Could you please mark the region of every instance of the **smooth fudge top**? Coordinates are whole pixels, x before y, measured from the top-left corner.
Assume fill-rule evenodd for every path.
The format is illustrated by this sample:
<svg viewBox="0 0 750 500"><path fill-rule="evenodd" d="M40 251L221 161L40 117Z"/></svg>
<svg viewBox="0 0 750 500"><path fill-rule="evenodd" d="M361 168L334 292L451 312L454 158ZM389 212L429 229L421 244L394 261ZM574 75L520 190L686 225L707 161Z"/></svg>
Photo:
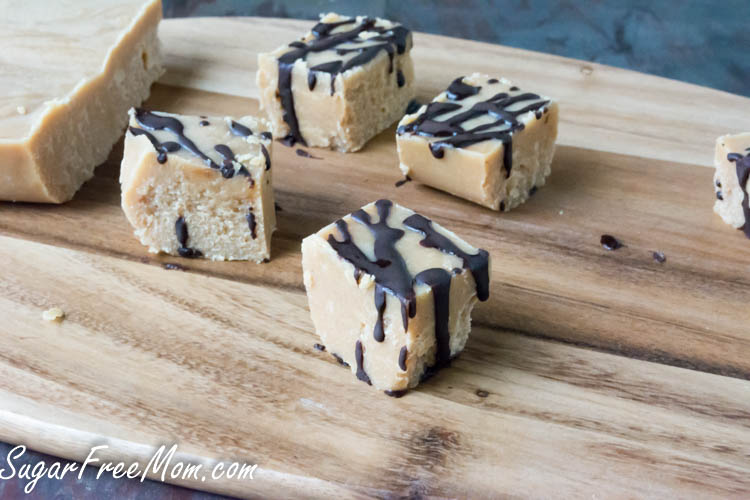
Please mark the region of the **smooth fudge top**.
<svg viewBox="0 0 750 500"><path fill-rule="evenodd" d="M226 117L186 116L131 108L128 132L134 136L145 136L151 143L158 154L157 161L164 164L170 155L177 155L186 159L199 159L205 166L220 171L223 177L231 178L236 175L251 176L245 165L256 165L268 169L272 168L268 150L272 137L265 122L254 117L246 116L236 120ZM263 159L259 160L261 153Z"/></svg>
<svg viewBox="0 0 750 500"><path fill-rule="evenodd" d="M468 148L487 153L496 146L498 141L505 145L504 165L510 171L512 155L511 147L512 135L516 132L523 129L530 120L539 119L548 111L551 100L537 94L523 91L506 79L499 79L476 73L466 77L460 77L453 81L448 88L427 105L423 105L416 113L405 116L401 121L397 130L398 135L415 134L430 139L430 150L435 158L443 158L445 147Z"/></svg>
<svg viewBox="0 0 750 500"><path fill-rule="evenodd" d="M376 341L382 342L384 338L383 317L386 292L400 300L404 331L408 330L408 320L416 315L416 297L420 290L432 289L434 295L439 295L434 302L448 304L451 278L453 274L469 272L473 275L478 299L484 301L489 297L489 270L490 262L488 252L473 247L449 231L434 223L429 219L389 200L381 199L364 207L320 230L316 236L324 238L340 257L353 265L355 278L359 284L364 279L372 279L375 283L375 301L378 312L378 320L373 333ZM436 329L447 331L447 325L436 325Z"/></svg>
<svg viewBox="0 0 750 500"><path fill-rule="evenodd" d="M411 47L411 32L399 24L384 19L361 16L346 17L330 13L321 17L320 22L314 26L310 32L299 40L276 50L273 54L278 60L279 68L278 91L284 113L284 118L291 130L291 137L303 143L295 117L291 83L291 72L295 64L302 64L309 70L308 79L308 88L313 91L317 83L316 71L331 74L331 96L335 91L335 81L338 74L361 67L381 55L389 58L389 73L394 71L393 59L395 54L402 54Z"/></svg>

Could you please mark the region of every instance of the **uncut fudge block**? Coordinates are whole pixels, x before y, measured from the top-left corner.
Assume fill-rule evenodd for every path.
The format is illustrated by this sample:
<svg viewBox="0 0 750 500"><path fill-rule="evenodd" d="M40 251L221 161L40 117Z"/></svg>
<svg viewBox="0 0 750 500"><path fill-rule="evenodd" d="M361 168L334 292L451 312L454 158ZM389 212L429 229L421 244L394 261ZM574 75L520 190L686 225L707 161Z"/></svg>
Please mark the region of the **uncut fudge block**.
<svg viewBox="0 0 750 500"><path fill-rule="evenodd" d="M479 74L454 80L449 88L415 113L407 115L400 121L396 137L401 169L404 174L415 180L495 210L507 211L522 203L542 185L550 173L557 133L558 107L553 100L520 89L505 79L498 79Z"/></svg>
<svg viewBox="0 0 750 500"><path fill-rule="evenodd" d="M275 213L271 174L271 135L265 123L252 117L240 118L185 116L139 110L130 111L130 124L126 133L120 180L122 191L122 207L138 238L153 253L159 252L186 257L205 257L215 260L251 260L259 262L269 259L271 235L275 227Z"/></svg>
<svg viewBox="0 0 750 500"><path fill-rule="evenodd" d="M399 119L415 94L413 65L409 52L412 46L411 33L401 25L383 19L363 17L346 17L327 13L310 32L299 40L258 56L257 86L260 90L261 106L271 120L274 136L285 139L290 144L298 142L311 146L328 147L346 152L358 150L370 139Z"/></svg>
<svg viewBox="0 0 750 500"><path fill-rule="evenodd" d="M126 126L128 109L141 103L149 94L150 85L163 73L156 30L161 18L161 2L157 0L82 0L77 2L0 0L0 30L3 42L0 54L0 200L59 203L69 200L84 182L93 176L95 167L104 162Z"/></svg>
<svg viewBox="0 0 750 500"><path fill-rule="evenodd" d="M422 378L447 365L464 347L471 328L471 313L476 301L488 299L490 259L487 252L473 247L454 234L415 212L386 200L379 200L329 225L302 241L303 273L312 319L316 330L327 350L349 365L358 378L394 395L417 385Z"/></svg>
<svg viewBox="0 0 750 500"><path fill-rule="evenodd" d="M726 223L737 229L743 229L746 236L750 239L750 212L748 191L750 187L749 179L750 175L750 133L742 133L743 134L721 136L717 139L715 154L715 169L714 183L717 200L714 206L714 211L719 214Z"/></svg>

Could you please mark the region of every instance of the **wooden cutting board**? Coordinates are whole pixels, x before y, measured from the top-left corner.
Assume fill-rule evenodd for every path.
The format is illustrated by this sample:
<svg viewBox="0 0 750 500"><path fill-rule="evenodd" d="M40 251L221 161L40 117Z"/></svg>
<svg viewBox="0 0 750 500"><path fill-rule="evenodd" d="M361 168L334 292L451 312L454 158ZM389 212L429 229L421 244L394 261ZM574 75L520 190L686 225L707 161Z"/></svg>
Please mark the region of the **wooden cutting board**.
<svg viewBox="0 0 750 500"><path fill-rule="evenodd" d="M561 105L560 143L549 182L528 203L508 214L499 214L412 182L400 187L393 128L353 155L314 149L319 160L299 157L293 149L275 144L274 181L280 211L270 264L218 263L151 255L136 241L119 207L120 144L71 203L61 206L0 203L0 439L81 461L94 443L110 445L102 459L149 460L156 445L178 443L181 457L202 463L225 460L260 464L253 481L174 481L187 486L246 497L533 497L742 497L750 492L750 241L714 216L711 160L715 136L747 129L750 99L629 71L510 48L417 33L414 48L419 98L426 101L459 75L479 71L512 79L524 87L560 98ZM492 254L491 299L476 308L474 329L464 353L446 370L401 399L389 398L360 382L325 353L317 352L301 280L300 239L338 217L382 196L424 213ZM254 79L256 54L297 38L312 22L214 18L164 21L161 32L168 70L147 103L149 108L185 113L238 115L257 112ZM59 305L68 315L61 324L42 322L41 311ZM614 234L627 246L609 253L598 244L602 233ZM167 262L183 264L185 272L163 269ZM659 265L651 255L662 250L668 261Z"/></svg>

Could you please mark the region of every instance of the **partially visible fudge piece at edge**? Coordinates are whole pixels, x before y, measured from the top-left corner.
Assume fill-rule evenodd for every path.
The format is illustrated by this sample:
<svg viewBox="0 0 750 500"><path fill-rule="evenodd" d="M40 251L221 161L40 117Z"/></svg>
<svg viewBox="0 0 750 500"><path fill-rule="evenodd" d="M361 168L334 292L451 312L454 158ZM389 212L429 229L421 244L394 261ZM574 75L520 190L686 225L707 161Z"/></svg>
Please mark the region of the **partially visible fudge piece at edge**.
<svg viewBox="0 0 750 500"><path fill-rule="evenodd" d="M428 218L382 198L304 238L302 245L303 275L313 322L323 344L340 362L348 364L359 379L397 397L446 365L463 350L471 328L471 313L477 300L487 300L489 293L490 258L488 252L475 248Z"/></svg>
<svg viewBox="0 0 750 500"><path fill-rule="evenodd" d="M748 191L750 187L750 133L743 133L735 135L728 135L720 137L716 140L714 185L717 199L714 205L714 211L721 216L726 223L737 229L743 229L746 236L750 239L750 212Z"/></svg>
<svg viewBox="0 0 750 500"><path fill-rule="evenodd" d="M494 210L508 211L522 203L542 185L550 173L557 135L558 105L552 99L519 89L507 80L475 73L470 76L458 78L431 102L421 107L416 113L407 115L400 121L396 136L401 170L405 176Z"/></svg>
<svg viewBox="0 0 750 500"><path fill-rule="evenodd" d="M82 184L93 176L95 168L107 159L114 145L120 138L127 122L127 109L138 105L148 97L152 83L164 72L157 34L163 8L159 0L77 0L73 2L51 1L1 2L0 7L0 32L3 40L0 55L0 200L53 203L62 203L71 199Z"/></svg>
<svg viewBox="0 0 750 500"><path fill-rule="evenodd" d="M276 224L272 181L271 158L272 136L265 121L247 116L236 120L226 117L184 116L132 108L130 112L130 124L126 133L120 177L122 192L122 207L138 238L153 253L159 252L191 258L204 257L214 260L249 260L260 262L270 259L271 236Z"/></svg>
<svg viewBox="0 0 750 500"><path fill-rule="evenodd" d="M256 83L260 90L260 101L272 124L275 138L284 138L287 144L298 142L309 146L326 147L345 152L360 150L365 143L399 119L415 94L413 64L410 55L412 40L411 32L399 24L384 19L365 17L346 17L331 13L321 17L320 22L302 38L268 53L259 54Z"/></svg>

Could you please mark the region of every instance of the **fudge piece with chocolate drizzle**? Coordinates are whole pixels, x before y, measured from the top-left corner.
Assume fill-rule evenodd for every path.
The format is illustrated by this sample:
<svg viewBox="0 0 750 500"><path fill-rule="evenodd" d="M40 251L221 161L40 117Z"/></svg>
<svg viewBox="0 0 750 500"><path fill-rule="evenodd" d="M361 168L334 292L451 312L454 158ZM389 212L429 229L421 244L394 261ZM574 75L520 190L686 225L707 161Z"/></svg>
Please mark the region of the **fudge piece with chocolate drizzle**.
<svg viewBox="0 0 750 500"><path fill-rule="evenodd" d="M714 205L714 211L721 216L726 223L738 229L743 229L746 236L750 239L750 212L748 191L750 187L750 133L742 133L743 134L721 136L717 139L715 154L715 166L714 185L717 199Z"/></svg>
<svg viewBox="0 0 750 500"><path fill-rule="evenodd" d="M370 139L399 119L415 94L413 64L409 53L412 46L411 32L399 24L378 18L358 17L345 17L331 13L321 17L320 22L304 37L269 53L259 54L257 80L262 108L271 120L274 135L289 145L298 142L308 146L327 147L346 152L359 150Z"/></svg>
<svg viewBox="0 0 750 500"><path fill-rule="evenodd" d="M122 192L122 207L138 238L153 253L161 252L186 257L205 257L214 260L251 260L260 262L269 259L271 234L275 228L275 213L271 174L271 157L272 137L265 122L249 116L237 119L222 117L184 116L131 108L129 125L126 135L120 177Z"/></svg>
<svg viewBox="0 0 750 500"><path fill-rule="evenodd" d="M393 395L414 387L425 377L445 366L464 348L471 326L471 312L477 300L486 300L489 295L490 258L487 252L473 247L451 232L421 215L387 200L379 200L329 225L302 241L304 279L313 323L326 349L349 365L359 379Z"/></svg>
<svg viewBox="0 0 750 500"><path fill-rule="evenodd" d="M509 81L475 73L470 76L458 78L431 102L421 107L416 113L407 115L400 121L397 131L397 141L401 170L405 176L495 210L507 211L522 203L542 185L550 173L557 135L558 105L551 99L519 89Z"/></svg>

